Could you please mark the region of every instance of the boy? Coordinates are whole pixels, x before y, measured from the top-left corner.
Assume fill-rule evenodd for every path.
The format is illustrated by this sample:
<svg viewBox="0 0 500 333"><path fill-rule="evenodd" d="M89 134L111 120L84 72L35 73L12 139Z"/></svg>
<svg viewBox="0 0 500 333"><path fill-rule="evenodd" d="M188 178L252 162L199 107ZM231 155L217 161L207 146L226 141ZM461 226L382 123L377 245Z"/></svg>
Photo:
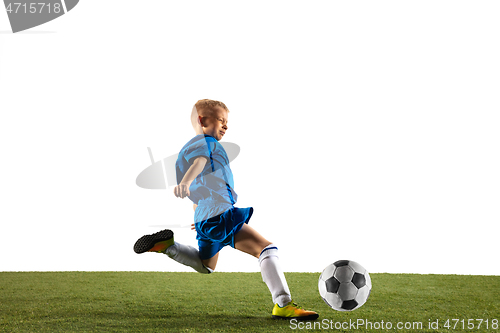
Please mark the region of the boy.
<svg viewBox="0 0 500 333"><path fill-rule="evenodd" d="M314 320L318 318L317 312L304 310L292 301L287 283L279 264L278 248L247 224L253 213L253 208L236 208L237 195L234 191L234 182L227 155L219 141L225 134L228 128L228 109L222 102L204 99L197 102L193 108L191 118L193 126L197 135L181 149L176 163L177 185L174 189L174 195L181 198L189 197L194 203L195 215L195 222L191 227L197 231L199 251L192 247L174 242L172 230L164 230L154 234L141 237L135 244L134 249L135 253L154 252L164 253L178 262L191 267L201 273L210 274L215 270L220 250L227 245L256 257L259 261L263 280L267 285L272 295L274 306L272 313L273 318L280 318L306 320Z"/></svg>

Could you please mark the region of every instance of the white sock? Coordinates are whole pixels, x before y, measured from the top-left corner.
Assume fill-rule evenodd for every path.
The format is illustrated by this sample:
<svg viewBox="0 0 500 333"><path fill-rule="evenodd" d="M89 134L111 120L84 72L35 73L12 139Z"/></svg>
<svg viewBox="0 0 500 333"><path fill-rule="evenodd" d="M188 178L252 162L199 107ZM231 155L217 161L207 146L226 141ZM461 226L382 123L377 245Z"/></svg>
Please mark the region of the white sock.
<svg viewBox="0 0 500 333"><path fill-rule="evenodd" d="M191 267L195 270L200 273L208 274L214 272L209 268L204 266L199 256L199 251L193 247L188 245L184 245L176 242L174 244L167 248L165 252L169 257L178 262L184 265Z"/></svg>
<svg viewBox="0 0 500 333"><path fill-rule="evenodd" d="M279 264L278 251L277 247L273 244L269 244L261 253L259 259L263 281L266 283L272 295L273 303L277 303L281 308L292 300L288 286L284 275Z"/></svg>

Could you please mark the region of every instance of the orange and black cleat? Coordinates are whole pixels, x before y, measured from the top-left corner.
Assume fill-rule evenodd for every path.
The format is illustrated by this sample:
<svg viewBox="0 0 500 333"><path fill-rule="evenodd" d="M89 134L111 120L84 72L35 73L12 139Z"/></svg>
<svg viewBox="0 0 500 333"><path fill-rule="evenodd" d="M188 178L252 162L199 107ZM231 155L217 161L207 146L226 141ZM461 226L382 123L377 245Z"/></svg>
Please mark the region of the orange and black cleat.
<svg viewBox="0 0 500 333"><path fill-rule="evenodd" d="M151 235L147 235L143 236L137 240L134 246L134 251L139 254L146 252L156 252L163 253L169 247L174 244L173 231L166 229L161 231L160 231Z"/></svg>
<svg viewBox="0 0 500 333"><path fill-rule="evenodd" d="M272 317L276 319L287 319L308 320L315 320L320 316L316 312L312 311L305 310L292 301L281 308L277 303L274 307L272 311Z"/></svg>

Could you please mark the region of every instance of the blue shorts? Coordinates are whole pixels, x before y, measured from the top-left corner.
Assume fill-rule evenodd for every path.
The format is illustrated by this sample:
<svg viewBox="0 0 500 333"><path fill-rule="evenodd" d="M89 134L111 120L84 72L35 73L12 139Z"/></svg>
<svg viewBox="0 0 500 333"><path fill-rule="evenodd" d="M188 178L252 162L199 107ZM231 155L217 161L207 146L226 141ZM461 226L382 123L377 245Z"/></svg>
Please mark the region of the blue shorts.
<svg viewBox="0 0 500 333"><path fill-rule="evenodd" d="M221 214L200 222L195 222L195 228L197 232L197 237L199 249L200 257L203 260L211 258L216 254L224 247L228 245L234 248L234 238L236 234L242 227L244 223L248 223L253 213L253 208L236 208L234 206Z"/></svg>

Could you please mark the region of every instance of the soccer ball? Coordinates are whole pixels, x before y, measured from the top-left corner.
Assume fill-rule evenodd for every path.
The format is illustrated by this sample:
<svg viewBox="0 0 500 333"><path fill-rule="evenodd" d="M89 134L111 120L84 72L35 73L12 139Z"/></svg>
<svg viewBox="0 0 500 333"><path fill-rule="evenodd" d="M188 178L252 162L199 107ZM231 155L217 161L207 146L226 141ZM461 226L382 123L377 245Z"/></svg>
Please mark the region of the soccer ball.
<svg viewBox="0 0 500 333"><path fill-rule="evenodd" d="M349 311L354 310L362 306L368 299L372 285L370 277L366 269L356 262L348 260L339 260L330 265L325 268L319 278L318 287L320 295L327 305L338 311Z"/></svg>

